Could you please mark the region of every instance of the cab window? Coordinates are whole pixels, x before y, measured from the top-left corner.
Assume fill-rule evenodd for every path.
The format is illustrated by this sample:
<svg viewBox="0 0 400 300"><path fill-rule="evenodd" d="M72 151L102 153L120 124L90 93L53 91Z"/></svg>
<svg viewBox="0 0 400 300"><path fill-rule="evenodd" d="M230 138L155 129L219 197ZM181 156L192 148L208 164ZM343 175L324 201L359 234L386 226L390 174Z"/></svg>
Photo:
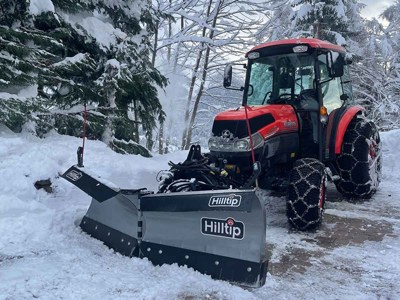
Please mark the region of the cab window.
<svg viewBox="0 0 400 300"><path fill-rule="evenodd" d="M254 105L260 105L265 104L271 95L273 88L273 71L274 69L272 64L268 58L261 58L256 62L252 64L251 69L251 74L249 84L251 88L250 94L248 96L248 100L249 104Z"/></svg>
<svg viewBox="0 0 400 300"><path fill-rule="evenodd" d="M354 102L352 89L350 73L348 64L347 66L346 64L344 67L344 74L342 77L342 86L344 94L346 94L348 98L348 100L347 101L351 103Z"/></svg>
<svg viewBox="0 0 400 300"><path fill-rule="evenodd" d="M286 101L296 101L303 91L315 89L315 62L314 57L308 53L290 53L288 54L281 54L268 56L259 58L252 61L249 67L249 82L247 96L247 103L250 105L255 105L272 104L276 103L280 104Z"/></svg>
<svg viewBox="0 0 400 300"><path fill-rule="evenodd" d="M323 101L323 105L327 108L328 113L329 113L343 105L343 100L341 100L341 95L343 94L343 90L340 78L332 78L329 76L327 60L327 55L323 54L318 56L319 67L320 71L321 89Z"/></svg>

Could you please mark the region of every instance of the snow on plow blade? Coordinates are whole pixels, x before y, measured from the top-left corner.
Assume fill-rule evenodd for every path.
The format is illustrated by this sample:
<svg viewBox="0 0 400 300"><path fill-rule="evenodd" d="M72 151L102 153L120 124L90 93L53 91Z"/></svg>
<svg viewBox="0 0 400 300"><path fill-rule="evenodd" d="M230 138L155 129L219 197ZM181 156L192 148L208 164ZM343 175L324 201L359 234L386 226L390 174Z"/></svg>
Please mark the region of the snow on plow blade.
<svg viewBox="0 0 400 300"><path fill-rule="evenodd" d="M146 190L125 190L110 188L73 165L72 167L61 176L75 185L92 197L92 202L80 225L83 230L93 237L102 241L108 246L125 255L149 259L154 265L175 264L190 267L215 279L219 279L255 287L262 286L265 282L267 263L265 255L265 238L266 222L263 204L253 190L228 190L164 193L154 194Z"/></svg>

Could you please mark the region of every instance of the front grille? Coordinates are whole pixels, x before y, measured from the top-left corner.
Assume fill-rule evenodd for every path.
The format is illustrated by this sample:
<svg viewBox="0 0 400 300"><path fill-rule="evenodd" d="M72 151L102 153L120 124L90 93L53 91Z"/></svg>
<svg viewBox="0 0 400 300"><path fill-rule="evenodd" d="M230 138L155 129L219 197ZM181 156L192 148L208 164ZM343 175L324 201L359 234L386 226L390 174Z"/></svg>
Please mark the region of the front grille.
<svg viewBox="0 0 400 300"><path fill-rule="evenodd" d="M223 132L227 130L234 135L232 136L240 139L248 136L248 131L246 123L246 120L215 120L213 125L212 132L214 136L223 136ZM271 114L267 114L258 116L249 120L251 131L252 134L256 132L262 128L274 122L275 120Z"/></svg>

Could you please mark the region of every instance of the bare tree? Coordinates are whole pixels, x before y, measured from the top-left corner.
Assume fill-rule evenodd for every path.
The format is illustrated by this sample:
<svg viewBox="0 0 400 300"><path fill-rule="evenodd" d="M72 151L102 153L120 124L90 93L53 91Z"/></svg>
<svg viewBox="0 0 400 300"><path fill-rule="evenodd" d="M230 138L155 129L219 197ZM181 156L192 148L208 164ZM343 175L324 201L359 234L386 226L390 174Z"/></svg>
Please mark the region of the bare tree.
<svg viewBox="0 0 400 300"><path fill-rule="evenodd" d="M173 34L165 34L160 38L158 52L167 51L167 57L172 57L173 71L179 69L187 78L187 83L181 83L187 90L186 104L183 115L182 133L181 148L188 149L191 144L197 115L205 94L208 100L213 93L206 92L211 83L210 78L214 80L227 61L239 60L254 42L256 29L260 26L265 15L265 1L262 5L251 1L215 0L169 1L165 6L164 13L168 13L181 22L170 27L167 25L165 31L169 32L171 27Z"/></svg>

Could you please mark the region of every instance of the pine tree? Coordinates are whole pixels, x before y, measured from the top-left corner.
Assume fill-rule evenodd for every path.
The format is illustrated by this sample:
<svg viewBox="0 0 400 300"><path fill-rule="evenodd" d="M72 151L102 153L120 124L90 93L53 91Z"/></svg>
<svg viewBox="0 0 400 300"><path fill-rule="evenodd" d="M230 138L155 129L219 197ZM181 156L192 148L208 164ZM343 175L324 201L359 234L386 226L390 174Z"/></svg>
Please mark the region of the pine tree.
<svg viewBox="0 0 400 300"><path fill-rule="evenodd" d="M293 37L300 36L313 37L329 41L336 44L343 45L347 45L347 39L356 34L362 29L360 13L361 5L355 0L295 0L291 2L294 9L291 17L292 23Z"/></svg>
<svg viewBox="0 0 400 300"><path fill-rule="evenodd" d="M26 1L22 0L6 1L1 0L0 26L2 49L0 59L0 89L8 94L3 94L0 109L0 115L7 125L15 131L20 131L23 125L29 122L34 125L35 134L42 136L52 128L63 134L80 136L82 124L82 104L88 103L88 137L102 140L115 150L122 153L138 153L149 155L148 151L139 144L139 132L143 131L150 138L156 119L163 119L164 115L157 94L157 86L165 87L166 79L150 64L150 38L154 30L154 14L149 1L117 1L95 0L89 1L63 0L43 1L36 0ZM28 97L21 97L21 91L29 87L33 92ZM87 18L77 13L85 12Z"/></svg>
<svg viewBox="0 0 400 300"><path fill-rule="evenodd" d="M375 120L376 124L381 128L385 129L400 128L400 123L399 119L400 113L400 45L400 32L399 28L400 20L400 0L395 3L383 12L382 17L388 22L388 26L384 26L376 19L371 20L366 22L365 33L363 40L364 47L360 47L358 50L357 60L353 67L354 71L354 82L355 90L359 103L366 107L369 117Z"/></svg>

